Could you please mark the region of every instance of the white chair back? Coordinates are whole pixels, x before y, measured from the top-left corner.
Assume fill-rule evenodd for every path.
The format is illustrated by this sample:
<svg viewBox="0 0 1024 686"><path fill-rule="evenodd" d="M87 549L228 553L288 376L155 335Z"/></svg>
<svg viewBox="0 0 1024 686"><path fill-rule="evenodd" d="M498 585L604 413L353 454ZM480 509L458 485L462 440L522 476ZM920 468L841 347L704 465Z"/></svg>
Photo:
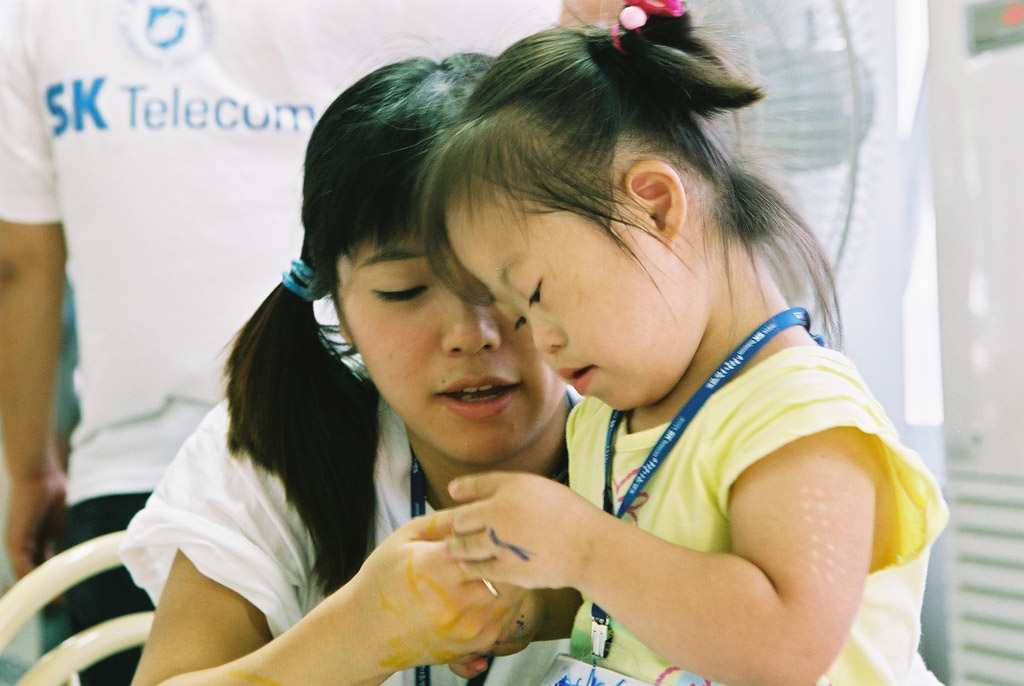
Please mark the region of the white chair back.
<svg viewBox="0 0 1024 686"><path fill-rule="evenodd" d="M121 565L118 550L125 532L115 532L84 542L65 551L47 561L20 580L0 598L0 653L6 647L26 622L46 605L82 580ZM153 612L142 612L115 618L74 635L46 654L22 678L16 686L59 686L64 683L77 684L79 672L104 658L145 642L152 624Z"/></svg>

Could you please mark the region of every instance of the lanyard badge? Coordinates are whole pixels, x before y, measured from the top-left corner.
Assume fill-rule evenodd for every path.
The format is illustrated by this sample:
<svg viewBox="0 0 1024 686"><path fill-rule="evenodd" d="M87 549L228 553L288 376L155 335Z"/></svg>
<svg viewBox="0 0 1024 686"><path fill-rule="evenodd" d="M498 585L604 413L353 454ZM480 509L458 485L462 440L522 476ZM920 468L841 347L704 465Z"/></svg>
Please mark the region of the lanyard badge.
<svg viewBox="0 0 1024 686"><path fill-rule="evenodd" d="M602 617L597 617L592 615L591 638L592 646L592 657L596 659L602 659L606 657L610 648L613 631L609 624L609 617L602 611Z"/></svg>

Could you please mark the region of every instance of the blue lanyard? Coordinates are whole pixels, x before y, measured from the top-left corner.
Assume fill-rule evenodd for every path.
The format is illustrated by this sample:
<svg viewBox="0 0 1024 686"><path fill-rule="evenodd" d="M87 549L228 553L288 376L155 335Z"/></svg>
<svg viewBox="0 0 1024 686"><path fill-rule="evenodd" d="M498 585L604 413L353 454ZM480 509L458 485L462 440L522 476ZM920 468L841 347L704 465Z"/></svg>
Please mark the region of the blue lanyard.
<svg viewBox="0 0 1024 686"><path fill-rule="evenodd" d="M426 514L425 490L426 486L422 467L414 453L412 459L410 477L410 508L412 518ZM428 666L417 666L415 670L416 686L430 686L430 672ZM493 663L493 656L487 656L488 665L487 670L469 680L466 686L483 686L490 668ZM576 403L573 397L567 390L566 395L570 411Z"/></svg>
<svg viewBox="0 0 1024 686"><path fill-rule="evenodd" d="M425 479L422 468L416 456L412 454L412 463L410 475L410 488L411 496L410 501L411 517L417 517L426 513L425 489ZM420 666L415 667L415 686L430 686L431 680L429 666ZM466 686L484 686L487 675L493 661L493 656L487 656L488 666L486 670L468 681Z"/></svg>
<svg viewBox="0 0 1024 686"><path fill-rule="evenodd" d="M809 329L809 315L804 308L792 308L776 315L765 322L740 345L732 353L681 408L652 449L634 478L617 511L615 512L610 485L615 434L623 418L623 412L618 410L612 412L607 433L605 456L605 476L603 502L605 511L620 518L627 513L643 487L647 484L666 456L677 442L692 419L712 394L721 387L764 345L781 331L792 326L801 325ZM595 602L592 606L592 636L594 657L605 657L610 640L609 617Z"/></svg>
<svg viewBox="0 0 1024 686"><path fill-rule="evenodd" d="M415 669L416 686L430 686L430 669L426 666L417 666ZM483 686L485 681L493 659L493 656L488 656L488 667L485 671L469 680L466 686Z"/></svg>

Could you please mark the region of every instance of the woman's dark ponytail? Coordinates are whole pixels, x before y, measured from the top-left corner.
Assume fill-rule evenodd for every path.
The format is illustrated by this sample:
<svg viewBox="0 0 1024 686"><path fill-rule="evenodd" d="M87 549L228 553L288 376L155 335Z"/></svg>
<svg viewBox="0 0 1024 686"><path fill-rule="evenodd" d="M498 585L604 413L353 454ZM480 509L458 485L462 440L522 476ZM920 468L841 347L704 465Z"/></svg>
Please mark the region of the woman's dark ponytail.
<svg viewBox="0 0 1024 686"><path fill-rule="evenodd" d="M247 455L253 462L281 478L289 499L311 532L316 552L314 572L326 593L339 587L357 571L369 546L375 506L372 483L377 441L377 391L367 378L341 357L317 320L312 305L280 285L265 300L237 335L226 366L230 426L228 440L232 453Z"/></svg>
<svg viewBox="0 0 1024 686"><path fill-rule="evenodd" d="M320 117L307 145L303 186L302 221L305 233L301 261L312 270L292 270L294 292L281 284L266 299L236 337L226 366L230 449L240 457L247 457L282 480L289 502L295 507L312 537L315 553L314 572L326 593L338 588L358 570L373 542L375 507L374 472L377 454L379 394L348 347L317 321L313 305L305 297L334 298L339 288L338 262L366 247L381 247L419 238L412 189L425 155L440 133L454 121L475 79L491 61L482 54L459 53L439 62L420 57L393 63L370 73L342 92Z"/></svg>

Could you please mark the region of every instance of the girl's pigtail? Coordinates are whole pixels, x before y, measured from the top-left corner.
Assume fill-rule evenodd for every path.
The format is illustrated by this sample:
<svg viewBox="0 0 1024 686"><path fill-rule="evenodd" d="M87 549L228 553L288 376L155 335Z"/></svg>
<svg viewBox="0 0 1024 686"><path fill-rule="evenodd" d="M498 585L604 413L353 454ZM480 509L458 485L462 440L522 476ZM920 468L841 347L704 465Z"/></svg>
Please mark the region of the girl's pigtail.
<svg viewBox="0 0 1024 686"><path fill-rule="evenodd" d="M720 113L741 109L754 104L764 97L762 89L746 77L736 66L725 59L726 52L718 48L709 39L696 36L692 29L691 16L688 12L678 18L651 16L642 28L630 31L619 30L615 38L604 29L590 51L603 53L601 62L614 62L623 73L630 90L640 88L665 99L661 104L665 111L684 112L701 117L710 118Z"/></svg>
<svg viewBox="0 0 1024 686"><path fill-rule="evenodd" d="M630 31L604 32L603 40L591 43L591 57L616 66L618 84L628 101L642 104L642 116L649 130L668 131L675 149L683 151L687 163L700 170L719 191L722 200L717 210L719 223L750 248L759 250L779 275L781 284L800 291L786 296L803 298L809 285L821 318L821 328L830 344L840 346L841 336L833 270L817 236L781 190L733 154L705 123L722 113L739 110L759 102L765 94L730 57L730 51L694 31L690 12L678 17L650 16L643 27Z"/></svg>
<svg viewBox="0 0 1024 686"><path fill-rule="evenodd" d="M226 367L230 427L228 437L229 449L237 455L247 455L253 462L281 478L289 500L307 525L317 553L313 571L327 593L339 587L359 569L369 545L375 507L373 476L378 430L376 389L357 366L346 361L318 323L312 305L279 284L236 336Z"/></svg>

